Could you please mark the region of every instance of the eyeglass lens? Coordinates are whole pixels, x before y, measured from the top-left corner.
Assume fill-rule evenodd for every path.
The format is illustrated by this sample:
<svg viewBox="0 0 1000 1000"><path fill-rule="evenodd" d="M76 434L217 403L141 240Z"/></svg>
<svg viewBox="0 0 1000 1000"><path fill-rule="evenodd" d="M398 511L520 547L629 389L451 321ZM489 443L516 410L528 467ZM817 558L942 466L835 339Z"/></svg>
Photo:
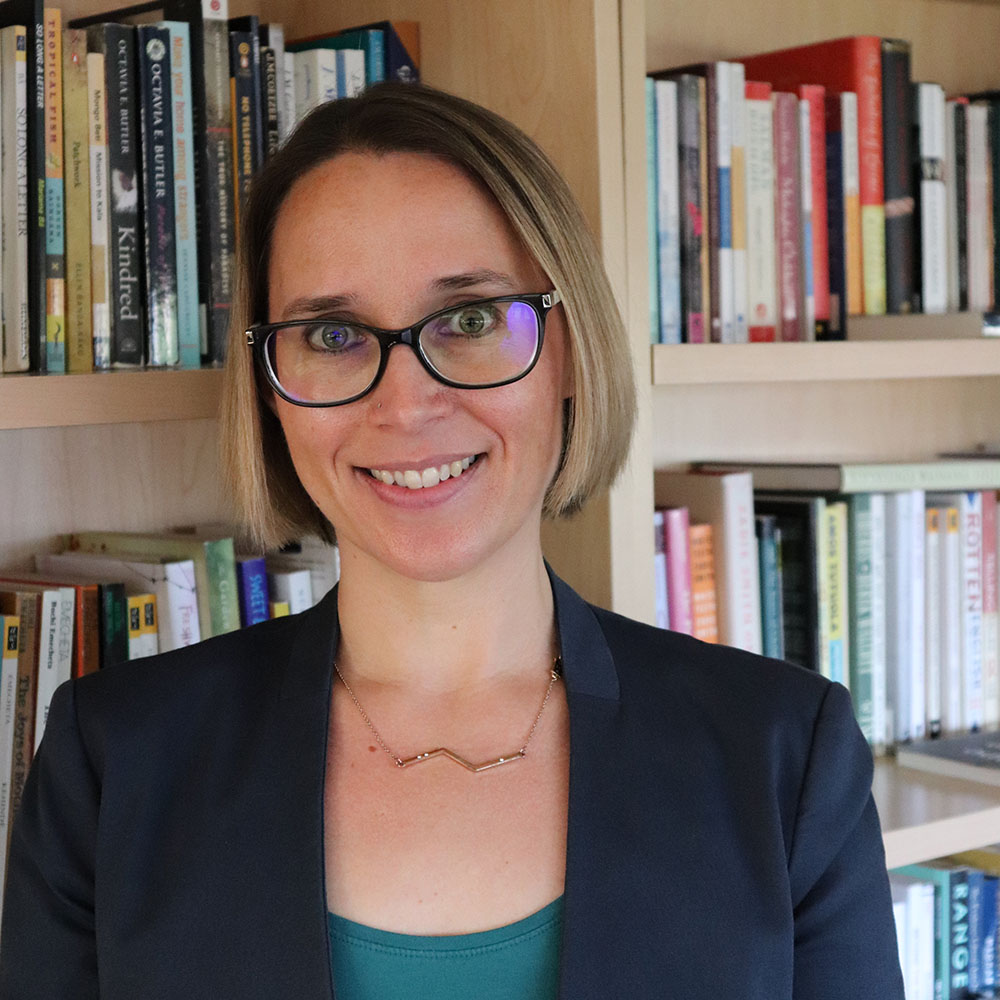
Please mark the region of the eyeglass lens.
<svg viewBox="0 0 1000 1000"><path fill-rule="evenodd" d="M429 319L419 329L419 350L430 367L446 380L470 387L486 386L518 378L534 362L541 326L536 312L529 303L491 301L462 305ZM365 328L328 320L317 320L272 330L267 341L268 362L281 388L291 398L305 402L329 403L348 399L369 389L378 372L382 350L376 335Z"/></svg>

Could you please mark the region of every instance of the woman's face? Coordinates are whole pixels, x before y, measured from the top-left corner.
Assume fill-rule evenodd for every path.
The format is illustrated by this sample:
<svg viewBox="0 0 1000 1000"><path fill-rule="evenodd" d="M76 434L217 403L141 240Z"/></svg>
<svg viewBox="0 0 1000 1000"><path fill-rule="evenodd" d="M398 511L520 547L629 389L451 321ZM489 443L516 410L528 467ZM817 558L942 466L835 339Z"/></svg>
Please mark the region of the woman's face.
<svg viewBox="0 0 1000 1000"><path fill-rule="evenodd" d="M383 378L367 396L343 406L314 410L274 399L293 462L304 487L335 528L345 571L353 560L370 559L413 579L450 580L502 555L537 557L543 495L556 470L561 443L563 399L573 391L562 314L558 307L549 314L541 357L532 372L516 383L489 389L454 389L432 379L409 346L393 346ZM347 152L313 169L294 184L275 221L269 275L270 321L331 316L389 329L404 328L436 310L482 297L550 291L549 280L520 245L500 209L456 167L438 158L419 154L370 155ZM370 471L416 473L474 459L461 474L419 489L384 482Z"/></svg>

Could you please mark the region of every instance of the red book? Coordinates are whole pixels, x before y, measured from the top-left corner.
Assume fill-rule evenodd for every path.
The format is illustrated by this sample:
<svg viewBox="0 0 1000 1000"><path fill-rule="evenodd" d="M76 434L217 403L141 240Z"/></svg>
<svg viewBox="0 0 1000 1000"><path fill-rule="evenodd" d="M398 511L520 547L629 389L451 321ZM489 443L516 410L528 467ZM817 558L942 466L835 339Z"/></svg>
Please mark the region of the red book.
<svg viewBox="0 0 1000 1000"><path fill-rule="evenodd" d="M778 304L778 339L782 341L796 341L801 339L801 323L805 308L802 272L802 241L799 143L800 139L798 98L792 93L777 92L772 95L774 110L775 195L775 238Z"/></svg>
<svg viewBox="0 0 1000 1000"><path fill-rule="evenodd" d="M884 199L881 52L881 39L877 36L853 36L743 58L748 78L763 79L784 90L797 90L802 84L820 84L830 93L855 92L858 96L858 116L860 179L860 198L862 209L865 287L865 312L869 314L885 313L885 214Z"/></svg>
<svg viewBox="0 0 1000 1000"><path fill-rule="evenodd" d="M689 537L689 513L686 507L666 509L665 514L664 535L668 583L669 626L672 630L689 634L693 634Z"/></svg>

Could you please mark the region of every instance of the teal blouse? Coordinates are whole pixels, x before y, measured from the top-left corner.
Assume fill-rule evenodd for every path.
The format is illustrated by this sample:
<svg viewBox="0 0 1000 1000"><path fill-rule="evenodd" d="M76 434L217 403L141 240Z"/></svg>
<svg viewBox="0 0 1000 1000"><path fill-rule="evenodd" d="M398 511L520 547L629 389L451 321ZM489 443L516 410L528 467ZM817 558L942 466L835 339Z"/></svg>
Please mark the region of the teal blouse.
<svg viewBox="0 0 1000 1000"><path fill-rule="evenodd" d="M484 932L443 936L418 936L382 931L329 913L329 929L337 1000L481 1000L556 1000L563 911L562 896L543 909L515 923Z"/></svg>

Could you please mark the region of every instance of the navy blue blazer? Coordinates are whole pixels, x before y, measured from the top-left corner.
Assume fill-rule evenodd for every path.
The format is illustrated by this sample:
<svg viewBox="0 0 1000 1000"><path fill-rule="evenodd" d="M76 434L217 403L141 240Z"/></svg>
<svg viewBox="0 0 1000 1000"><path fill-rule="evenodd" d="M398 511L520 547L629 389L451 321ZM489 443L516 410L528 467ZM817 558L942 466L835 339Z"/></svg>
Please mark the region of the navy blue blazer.
<svg viewBox="0 0 1000 1000"><path fill-rule="evenodd" d="M562 1000L725 997L729 1000L903 1000L880 828L870 790L872 762L844 688L802 669L638 624L589 605L553 576L570 720L570 777L564 925L559 994ZM323 797L328 711L338 630L335 590L311 611L73 681L58 690L14 828L0 950L0 996L7 1000L328 1000L333 994L324 879Z"/></svg>

